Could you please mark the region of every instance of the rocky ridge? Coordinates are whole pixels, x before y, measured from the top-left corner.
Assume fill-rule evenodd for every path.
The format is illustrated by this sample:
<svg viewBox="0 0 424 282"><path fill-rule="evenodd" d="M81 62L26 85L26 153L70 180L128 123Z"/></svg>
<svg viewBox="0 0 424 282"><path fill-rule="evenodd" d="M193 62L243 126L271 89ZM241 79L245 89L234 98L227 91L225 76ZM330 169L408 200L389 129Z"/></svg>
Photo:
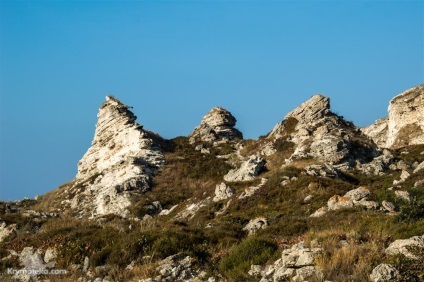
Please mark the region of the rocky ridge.
<svg viewBox="0 0 424 282"><path fill-rule="evenodd" d="M101 105L92 145L80 161L76 178L47 195L12 203L0 203L0 272L10 267L18 270L36 267L46 271L60 266L68 270L68 275L54 278L75 281L352 281L420 281L424 279L424 267L420 263L424 258L424 227L422 219L424 212L424 144L383 150L351 123L330 111L330 99L321 95L315 95L286 116L267 137L256 140L243 140L240 132L234 128L236 119L223 108L215 108L206 115L190 136L164 140L159 136L143 129L127 106L111 96ZM22 281L50 279L43 275L10 278ZM52 214L50 206L60 207Z"/></svg>

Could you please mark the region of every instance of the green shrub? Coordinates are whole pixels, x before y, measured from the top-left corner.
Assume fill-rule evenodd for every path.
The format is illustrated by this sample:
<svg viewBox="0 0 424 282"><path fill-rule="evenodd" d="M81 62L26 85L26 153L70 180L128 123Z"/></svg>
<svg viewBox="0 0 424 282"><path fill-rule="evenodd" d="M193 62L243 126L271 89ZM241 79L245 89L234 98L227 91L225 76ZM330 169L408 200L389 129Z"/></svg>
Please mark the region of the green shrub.
<svg viewBox="0 0 424 282"><path fill-rule="evenodd" d="M274 254L277 250L277 246L274 242L267 240L255 237L249 237L236 246L231 250L229 255L223 258L219 264L220 270L224 272L230 279L235 280L242 280L245 276L249 269L252 264L265 264Z"/></svg>

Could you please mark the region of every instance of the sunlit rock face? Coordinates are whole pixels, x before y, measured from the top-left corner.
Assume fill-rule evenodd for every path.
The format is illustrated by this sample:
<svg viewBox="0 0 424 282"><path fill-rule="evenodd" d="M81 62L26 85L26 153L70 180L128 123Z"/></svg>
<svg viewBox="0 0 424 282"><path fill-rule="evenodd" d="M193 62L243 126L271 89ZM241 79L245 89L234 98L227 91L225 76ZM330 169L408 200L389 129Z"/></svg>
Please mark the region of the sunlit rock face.
<svg viewBox="0 0 424 282"><path fill-rule="evenodd" d="M424 144L424 84L413 88L412 88L396 96L390 101L388 109L388 117L378 120L373 124L362 129L365 134L372 138L379 147L388 148L399 148L404 146L420 144Z"/></svg>
<svg viewBox="0 0 424 282"><path fill-rule="evenodd" d="M200 142L207 142L211 143L217 141L227 141L234 140L243 139L243 136L241 132L235 128L236 123L236 119L230 112L223 108L219 107L215 107L204 116L199 126L197 126L194 130L189 136L191 143Z"/></svg>
<svg viewBox="0 0 424 282"><path fill-rule="evenodd" d="M271 140L276 140L282 137L296 145L292 159L307 157L309 156L330 164L337 164L345 162L353 164L357 161L362 162L370 159L376 155L375 144L368 138L352 123L347 121L342 117L335 114L330 110L330 98L317 94L286 115L285 119L276 125L267 138Z"/></svg>
<svg viewBox="0 0 424 282"><path fill-rule="evenodd" d="M78 164L78 171L74 187L80 188L73 200L72 205L75 209L91 212L93 216L114 213L125 217L131 204L131 194L144 192L150 189L150 182L152 175L164 161L164 157L158 145L154 142L153 138L161 138L149 132L145 131L141 125L135 122L136 116L130 111L130 107L111 96L107 96L106 101L100 107L96 128L92 145L85 154Z"/></svg>

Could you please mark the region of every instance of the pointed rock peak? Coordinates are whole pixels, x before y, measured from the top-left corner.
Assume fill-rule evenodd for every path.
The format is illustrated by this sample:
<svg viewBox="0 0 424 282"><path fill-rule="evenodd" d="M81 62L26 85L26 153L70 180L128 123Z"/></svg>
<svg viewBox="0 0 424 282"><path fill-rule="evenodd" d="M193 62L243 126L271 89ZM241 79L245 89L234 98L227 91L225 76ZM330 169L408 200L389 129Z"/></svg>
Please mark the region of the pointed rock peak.
<svg viewBox="0 0 424 282"><path fill-rule="evenodd" d="M292 117L303 120L312 120L321 118L330 112L330 99L320 94L316 94L309 99L291 112L285 118Z"/></svg>
<svg viewBox="0 0 424 282"><path fill-rule="evenodd" d="M191 144L197 142L195 141L212 142L220 140L227 141L235 139L242 139L243 137L241 132L234 127L237 121L235 117L227 110L221 107L215 107L207 113L202 119L201 124L195 128L193 132L189 135Z"/></svg>
<svg viewBox="0 0 424 282"><path fill-rule="evenodd" d="M112 96L107 96L106 101L100 107L93 141L91 146L78 164L78 173L75 180L75 187L77 191L82 187L89 190L89 194L77 194L75 201L75 208L79 208L84 212L96 215L102 215L112 213L123 216L127 215L127 209L131 204L130 191L147 191L150 187L152 174L165 160L159 146L151 138L152 134L143 130L141 125L135 123L136 117L128 108L131 108Z"/></svg>
<svg viewBox="0 0 424 282"><path fill-rule="evenodd" d="M362 161L374 155L375 152L374 147L376 146L351 123L346 121L342 117L335 114L330 111L330 99L319 94L314 96L286 115L285 119L276 125L267 138L273 140L282 138L294 144L294 152L289 159L293 160L311 156L319 160L332 164L337 164L348 161L353 163L357 160ZM355 144L352 144L351 140L357 140Z"/></svg>

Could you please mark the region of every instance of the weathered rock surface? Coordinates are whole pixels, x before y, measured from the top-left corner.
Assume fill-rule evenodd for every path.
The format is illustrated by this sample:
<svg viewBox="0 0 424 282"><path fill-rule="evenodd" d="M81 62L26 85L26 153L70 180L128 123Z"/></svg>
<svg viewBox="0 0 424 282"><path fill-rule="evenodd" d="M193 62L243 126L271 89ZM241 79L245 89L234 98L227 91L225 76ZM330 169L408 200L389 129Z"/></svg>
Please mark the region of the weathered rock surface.
<svg viewBox="0 0 424 282"><path fill-rule="evenodd" d="M219 107L215 107L207 114L203 118L200 125L195 128L193 132L189 135L190 143L201 142L207 142L212 143L216 141L228 141L233 140L242 139L243 137L242 133L234 127L236 123L236 119L230 112L223 108Z"/></svg>
<svg viewBox="0 0 424 282"><path fill-rule="evenodd" d="M379 147L392 148L397 148L409 145L424 144L424 84L419 86L411 88L395 97L390 101L388 109L388 118L378 120L373 124L362 129L365 134L372 138Z"/></svg>
<svg viewBox="0 0 424 282"><path fill-rule="evenodd" d="M7 225L6 222L0 222L0 242L1 242L10 235L14 233L16 230L16 224Z"/></svg>
<svg viewBox="0 0 424 282"><path fill-rule="evenodd" d="M328 201L326 206L319 209L310 216L313 217L319 217L323 215L330 210L336 210L346 208L350 208L356 206L361 206L369 210L374 210L378 208L379 204L376 202L367 200L370 193L369 189L365 187L359 187L349 191L343 196L335 195L331 197Z"/></svg>
<svg viewBox="0 0 424 282"><path fill-rule="evenodd" d="M234 190L230 187L225 184L226 183L222 183L218 185L216 185L215 193L215 197L213 199L214 202L217 202L229 198L234 195Z"/></svg>
<svg viewBox="0 0 424 282"><path fill-rule="evenodd" d="M72 208L93 216L109 214L127 215L127 209L131 204L131 193L135 192L139 193L149 190L152 174L165 160L159 147L152 138L161 138L149 132L143 130L142 126L135 122L136 116L128 109L130 108L111 96L106 96L106 102L101 105L98 115L98 120L92 145L80 161L78 165L78 171L73 189L76 195L72 201Z"/></svg>
<svg viewBox="0 0 424 282"><path fill-rule="evenodd" d="M266 218L262 217L258 217L249 221L249 223L242 229L248 231L249 236L250 235L255 235L258 230L267 228L268 226L268 222Z"/></svg>
<svg viewBox="0 0 424 282"><path fill-rule="evenodd" d="M251 186L246 189L245 190L242 194L240 194L238 198L241 199L254 195L257 190L258 190L266 184L267 180L266 178L262 178L260 184L256 186Z"/></svg>
<svg viewBox="0 0 424 282"><path fill-rule="evenodd" d="M305 246L303 242L294 245L289 249L283 250L281 258L271 265L267 265L263 267L259 265L252 265L250 270L249 275L259 278L264 282L267 281L307 281L310 279L318 278L322 277L322 273L315 268L315 257L322 252L322 248L310 248Z"/></svg>
<svg viewBox="0 0 424 282"><path fill-rule="evenodd" d="M388 264L381 264L374 268L370 276L371 281L376 282L381 282L392 281L398 277L399 273L392 265Z"/></svg>
<svg viewBox="0 0 424 282"><path fill-rule="evenodd" d="M274 140L281 138L285 138L295 144L295 154L303 156L311 156L321 161L331 164L338 164L344 162L354 163L355 161L366 162L378 155L375 144L367 137L356 126L351 123L346 121L341 117L331 112L330 107L330 99L321 95L314 95L314 96L286 115L285 119L276 125L267 138ZM297 158L293 156L290 158Z"/></svg>
<svg viewBox="0 0 424 282"><path fill-rule="evenodd" d="M255 179L263 169L265 165L266 161L262 158L258 156L254 155L252 155L245 161L241 164L240 168L231 170L224 176L224 180L230 182L245 181L249 181Z"/></svg>
<svg viewBox="0 0 424 282"><path fill-rule="evenodd" d="M373 140L377 145L378 146L382 148L386 147L387 140L388 126L388 124L389 120L387 116L386 118L382 118L375 121L375 123L368 126L362 128L363 133L372 138Z"/></svg>
<svg viewBox="0 0 424 282"><path fill-rule="evenodd" d="M391 243L385 250L386 254L397 255L397 254L401 254L409 258L414 259L419 259L419 257L414 253L413 249L415 249L422 252L424 249L424 235L420 236L415 236L409 239L399 240L397 240Z"/></svg>

